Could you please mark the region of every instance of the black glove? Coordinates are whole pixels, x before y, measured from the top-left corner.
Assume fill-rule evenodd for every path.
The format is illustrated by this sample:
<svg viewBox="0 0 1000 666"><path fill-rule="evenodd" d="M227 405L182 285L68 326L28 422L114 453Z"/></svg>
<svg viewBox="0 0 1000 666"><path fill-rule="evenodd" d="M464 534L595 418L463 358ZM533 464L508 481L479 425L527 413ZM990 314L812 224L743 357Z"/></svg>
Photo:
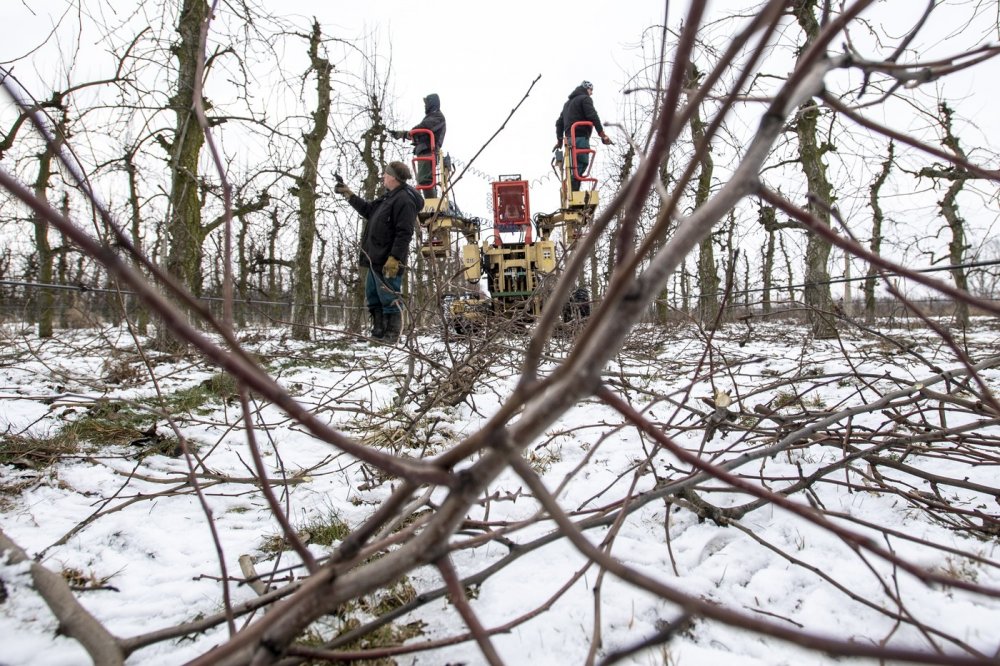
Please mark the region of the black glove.
<svg viewBox="0 0 1000 666"><path fill-rule="evenodd" d="M557 150L561 147L562 143L562 142L557 141L557 142L553 148L552 147L552 152L556 151Z"/></svg>
<svg viewBox="0 0 1000 666"><path fill-rule="evenodd" d="M397 139L401 140L407 138L409 133L404 130L391 130L390 135Z"/></svg>
<svg viewBox="0 0 1000 666"><path fill-rule="evenodd" d="M606 145L610 145L614 142L603 132L602 131L599 135L603 144Z"/></svg>
<svg viewBox="0 0 1000 666"><path fill-rule="evenodd" d="M354 194L347 184L339 181L334 187L334 192L341 195L345 198L350 198Z"/></svg>

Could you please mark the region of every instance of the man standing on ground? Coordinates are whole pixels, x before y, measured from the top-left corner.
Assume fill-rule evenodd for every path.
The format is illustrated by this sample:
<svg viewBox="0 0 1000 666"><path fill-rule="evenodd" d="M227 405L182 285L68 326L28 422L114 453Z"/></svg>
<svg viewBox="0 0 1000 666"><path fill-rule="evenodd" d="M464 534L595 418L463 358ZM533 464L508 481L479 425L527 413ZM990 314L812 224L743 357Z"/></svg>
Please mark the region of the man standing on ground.
<svg viewBox="0 0 1000 666"><path fill-rule="evenodd" d="M603 126L592 102L593 84L585 80L571 92L556 122L557 145L553 148L553 152L563 145L564 136L568 145L571 138L570 134L573 124L580 121L589 121L594 127L586 126L578 128L576 132L576 149L589 149L592 129L596 130L604 145L609 145L613 143L604 131ZM577 155L576 173L582 176L586 175L590 160L590 153L582 152ZM573 191L579 191L580 181L573 176L571 184ZM565 159L572 160L572 153L568 151Z"/></svg>
<svg viewBox="0 0 1000 666"><path fill-rule="evenodd" d="M418 191L405 183L413 177L409 168L404 162L394 161L387 165L383 174L384 194L370 202L355 194L341 181L333 189L346 198L348 202L366 221L363 228L361 241L360 264L369 268L365 288L366 300L372 323L371 336L373 340L394 344L398 340L402 327L401 299L403 271L406 265L410 241L413 235L418 212L423 204Z"/></svg>

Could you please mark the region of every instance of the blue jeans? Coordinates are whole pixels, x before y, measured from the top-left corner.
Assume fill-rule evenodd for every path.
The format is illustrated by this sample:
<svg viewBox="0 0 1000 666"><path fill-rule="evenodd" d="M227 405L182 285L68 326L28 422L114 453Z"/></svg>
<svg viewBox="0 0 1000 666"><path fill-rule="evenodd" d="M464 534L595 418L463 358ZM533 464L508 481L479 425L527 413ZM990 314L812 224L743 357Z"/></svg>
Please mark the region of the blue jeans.
<svg viewBox="0 0 1000 666"><path fill-rule="evenodd" d="M591 156L590 153L581 153L576 156L576 172L581 176L586 176ZM576 136L576 148L581 149L589 149L590 145L589 141L589 137ZM580 181L573 176L572 179L572 191L578 191L580 187Z"/></svg>
<svg viewBox="0 0 1000 666"><path fill-rule="evenodd" d="M368 309L375 309L381 307L383 313L390 314L401 312L399 305L402 292L402 275L400 274L393 278L387 278L373 268L369 268L366 280L365 289L366 302Z"/></svg>

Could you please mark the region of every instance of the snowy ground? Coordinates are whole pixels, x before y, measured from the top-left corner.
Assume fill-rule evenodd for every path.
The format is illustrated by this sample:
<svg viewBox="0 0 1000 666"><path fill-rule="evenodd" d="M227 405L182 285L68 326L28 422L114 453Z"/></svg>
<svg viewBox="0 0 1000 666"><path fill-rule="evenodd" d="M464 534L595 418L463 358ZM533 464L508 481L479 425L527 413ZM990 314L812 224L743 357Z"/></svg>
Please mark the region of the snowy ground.
<svg viewBox="0 0 1000 666"><path fill-rule="evenodd" d="M1000 647L1000 598L919 581L870 553L858 553L835 535L769 504L724 527L653 495L684 466L661 451L643 466L653 447L609 407L592 400L577 407L528 450L531 463L575 518L598 514L628 495L641 505L623 520L610 552L625 564L702 599L828 637L927 649L931 641L949 655L961 645L996 660ZM185 458L149 452L145 441L108 446L88 446L50 466L25 458L0 465L0 530L48 569L75 574L79 601L117 637L130 637L217 613L224 608L222 568L205 509L184 479L190 468ZM885 390L934 374L929 367L871 337L818 343L784 325L761 328L750 342L716 340L713 373L691 374L706 347L688 332L627 351L607 373L608 381L684 447L721 461L739 434L725 430L705 442L705 399L722 389L736 396L733 408L747 414L795 386L812 410L834 410L871 401L880 382ZM599 606L603 656L647 638L680 616L676 607L598 570L565 540L555 540L519 558L477 587L472 605L486 628L502 625L553 598L552 608L492 639L509 664L585 664ZM44 439L95 410L96 401L146 400L155 393L149 381L107 381L134 349L132 339L119 331L60 332L57 340L40 341L21 328L7 326L0 355L0 433ZM282 384L329 422L360 440L391 410L405 363L402 351L373 347L335 335L312 345L293 343L276 331L263 331L252 345ZM866 530L903 560L995 590L1000 589L1000 538L970 535L920 509L904 494L866 489L864 464L794 498L821 506L859 534L867 521L899 535ZM251 554L261 572L297 563L293 555L269 550L280 530L256 485L235 400L207 402L173 417L216 477L199 479L230 577L241 578L238 557ZM257 405L258 440L273 479L291 479L279 496L295 526L304 527L335 517L355 527L391 492L391 483L375 483L364 467L311 436L270 405ZM57 635L57 621L31 586L24 565L0 564L0 665L65 666L90 663L86 653L74 640ZM668 644L623 660L632 664L824 664L844 661L717 623L696 619ZM479 429L513 389L517 379L516 349L459 406L438 408L409 445L432 455ZM524 545L552 533L551 522L530 520L538 510L519 477L507 472L489 488L492 499L469 518L494 523L529 521L509 537ZM738 470L778 488L841 458L840 448L821 442L753 461ZM203 653L228 635L225 626L137 651L128 664L181 664ZM395 623L423 622L417 642L452 636L461 624L453 605L441 597ZM214 378L217 370L197 361L155 364L160 392L170 396ZM993 489L1000 488L1000 466L939 459L913 462ZM496 542L455 552L459 574L470 576L509 554ZM397 663L484 663L476 643L465 642ZM943 489L955 505L997 516L999 497L968 489ZM950 351L925 332L906 331L925 359L948 369L958 365ZM702 495L722 506L739 506L751 498L709 481ZM1000 337L994 322L984 322L969 339L981 359ZM438 571L419 568L408 579L417 592L440 588ZM898 471L894 482L911 492L927 491L927 483ZM855 429L885 427L883 414L862 414L851 424ZM227 590L234 604L256 596L247 586L231 583ZM163 418L151 415L140 425L170 434ZM868 382L822 381L850 370ZM428 335L416 347L431 354L440 344ZM982 374L992 387L1000 386L1000 374L990 369ZM604 526L587 532L595 544L609 534ZM331 547L313 544L310 549L321 558ZM1000 435L1000 426L980 431L985 438ZM456 543L477 536L472 531L456 534ZM894 614L912 617L916 622L896 622Z"/></svg>

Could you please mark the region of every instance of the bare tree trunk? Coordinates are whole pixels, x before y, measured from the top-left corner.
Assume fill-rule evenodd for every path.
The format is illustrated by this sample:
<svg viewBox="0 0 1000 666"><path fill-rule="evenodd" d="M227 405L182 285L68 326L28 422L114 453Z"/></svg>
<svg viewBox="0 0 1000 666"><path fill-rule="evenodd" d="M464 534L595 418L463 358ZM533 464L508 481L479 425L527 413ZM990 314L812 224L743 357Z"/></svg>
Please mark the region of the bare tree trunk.
<svg viewBox="0 0 1000 666"><path fill-rule="evenodd" d="M948 247L951 272L956 287L968 292L968 280L963 264L967 245L965 235L965 222L960 213L957 199L967 180L971 178L971 174L959 167L948 167L943 169L935 168L925 168L920 171L920 175L952 181L939 204L939 209L951 232L951 240ZM958 139L954 134L952 124L953 110L945 103L940 103L939 110L941 115L940 120L944 133L943 144L963 160L968 159ZM967 327L969 318L968 304L963 301L957 301L955 313L956 322L963 328Z"/></svg>
<svg viewBox="0 0 1000 666"><path fill-rule="evenodd" d="M243 217L238 217L237 240L236 246L237 252L237 271L236 280L237 302L234 308L234 321L237 327L241 329L247 326L247 312L249 296L250 270L246 249L246 245L248 226L247 220Z"/></svg>
<svg viewBox="0 0 1000 666"><path fill-rule="evenodd" d="M128 202L130 217L130 227L131 241L136 250L136 254L140 255L143 251L142 234L142 217L137 168L134 161L136 154L134 148L126 154L124 160L128 183ZM141 335L148 334L149 315L148 311L136 297L128 298L133 304L133 316L135 320L136 331ZM137 255L132 258L133 267L138 271L143 272L142 263Z"/></svg>
<svg viewBox="0 0 1000 666"><path fill-rule="evenodd" d="M710 233L700 242L697 267L698 275L698 316L704 322L715 322L719 312L719 290L720 282L714 256L713 237ZM696 208L704 204L710 198L714 166L714 162L710 148L706 145L699 153L699 173L696 188L694 204ZM694 145L699 146L705 139L705 124L701 117L700 109L696 107L692 112L689 124ZM702 76L694 64L689 62L687 74L687 88L690 92L695 90Z"/></svg>
<svg viewBox="0 0 1000 666"><path fill-rule="evenodd" d="M801 105L795 125L798 141L799 158L811 194L821 205L809 202L805 208L825 225L830 227L830 220L827 208L833 204L832 188L822 158L828 147L820 145L818 138L819 107L810 101ZM813 334L820 339L835 337L836 330L832 316L832 300L829 284L828 264L832 243L813 232L809 237L806 250L805 281L804 301L808 309L808 316ZM797 0L794 4L794 14L806 36L806 45L810 44L819 34L820 28L815 16L816 0Z"/></svg>
<svg viewBox="0 0 1000 666"><path fill-rule="evenodd" d="M947 222L952 235L949 245L949 261L953 267L951 271L955 286L964 291L968 291L968 284L966 272L962 265L967 244L965 238L965 222L960 213L957 202L957 196L964 186L964 180L956 180L950 185L944 198L940 204L942 214ZM967 327L969 322L969 308L967 302L959 300L956 304L955 317L958 324L963 328Z"/></svg>
<svg viewBox="0 0 1000 666"><path fill-rule="evenodd" d="M69 242L64 233L60 231L60 238L61 246L57 253L56 266L58 284L66 285L70 283L69 276L68 255L69 257ZM64 329L69 326L66 307L61 307L59 315L59 327ZM69 194L64 192L61 211L64 217L69 218Z"/></svg>
<svg viewBox="0 0 1000 666"><path fill-rule="evenodd" d="M273 210L271 216L271 224L268 237L268 248L267 263L268 269L266 287L268 298L272 300L278 298L279 278L277 274L279 269L279 262L277 256L277 236L281 228L281 224L277 210Z"/></svg>
<svg viewBox="0 0 1000 666"><path fill-rule="evenodd" d="M314 321L319 325L326 325L327 319L322 302L325 298L326 287L325 274L324 269L328 243L317 232L316 240L319 244L319 253L317 259L317 271L315 288L314 290L316 294L314 312Z"/></svg>
<svg viewBox="0 0 1000 666"><path fill-rule="evenodd" d="M658 323L666 323L668 319L670 308L669 300L670 296L669 283L665 282L655 302L655 316ZM670 182L670 175L668 169L666 159L658 171L660 181L666 189ZM609 252L609 267L608 275L613 275L614 251ZM678 278L682 279L684 272L682 269ZM663 240L657 245L662 247Z"/></svg>
<svg viewBox="0 0 1000 666"><path fill-rule="evenodd" d="M182 286L197 296L202 292L202 244L204 236L198 178L199 158L205 138L194 111L194 91L200 87L197 75L200 53L200 31L210 11L206 0L183 0L177 28L180 40L172 50L178 61L177 86L170 103L176 118L173 141L161 140L170 155L171 187L169 204L170 208L166 229L169 245L166 266L168 271ZM160 325L157 334L158 346L176 351L181 346L168 340L166 327Z"/></svg>
<svg viewBox="0 0 1000 666"><path fill-rule="evenodd" d="M792 261L784 242L784 236L779 234L778 237L778 245L785 263L786 277L786 287L789 300L795 300L794 275Z"/></svg>
<svg viewBox="0 0 1000 666"><path fill-rule="evenodd" d="M313 244L316 233L316 213L318 166L322 150L322 144L327 134L331 103L330 92L330 79L332 68L328 60L319 55L321 32L318 21L314 21L308 49L312 69L316 74L317 105L313 113L314 127L304 136L306 149L302 173L296 180L299 208L298 244L293 271L293 299L292 338L299 340L310 340L314 319L314 307L316 295L313 288Z"/></svg>
<svg viewBox="0 0 1000 666"><path fill-rule="evenodd" d="M335 265L339 268L333 274L333 283L330 290L331 294L335 294L339 295L339 315L338 324L342 326L347 322L347 314L344 309L348 305L350 298L343 298L343 294L348 293L348 281L344 279L343 268L347 266L347 260L343 243L336 243L336 252L337 260Z"/></svg>
<svg viewBox="0 0 1000 666"><path fill-rule="evenodd" d="M882 164L882 169L871 186L869 192L869 200L872 210L872 229L869 249L875 254L880 254L883 237L883 230L884 216L879 199L881 189L890 174L893 162L895 147L894 142L890 141L888 145L888 156ZM877 277L877 271L875 265L869 265L863 287L865 316L865 322L873 323L876 316L876 308L875 289Z"/></svg>
<svg viewBox="0 0 1000 666"><path fill-rule="evenodd" d="M734 285L735 293L742 291L743 295L743 303L744 307L749 309L751 303L750 298L750 286L751 282L750 273L750 266L748 257L746 253L743 254L744 268L744 281L741 289L739 285Z"/></svg>
<svg viewBox="0 0 1000 666"><path fill-rule="evenodd" d="M682 264L679 274L679 285L680 301L677 306L686 314L690 314L690 272L688 266L688 261L686 257Z"/></svg>
<svg viewBox="0 0 1000 666"><path fill-rule="evenodd" d="M764 228L767 234L762 259L762 312L768 315L771 311L771 290L774 266L776 223L776 216L774 208L762 204L759 209L758 220Z"/></svg>
<svg viewBox="0 0 1000 666"><path fill-rule="evenodd" d="M724 243L723 250L725 254L724 271L724 278L727 292L731 292L737 282L736 275L738 268L738 263L739 251L735 243L735 232L736 224L734 212L730 211L728 220L724 224Z"/></svg>
<svg viewBox="0 0 1000 666"><path fill-rule="evenodd" d="M51 145L46 145L38 156L38 170L33 187L35 196L40 200L47 203L52 170L53 161L64 140L67 121L66 111L62 111L57 125L53 129L53 141ZM54 257L48 237L49 225L45 218L33 213L35 244L38 266L38 281L43 284L51 284L53 276L53 263ZM49 338L53 336L54 305L54 292L49 288L41 288L36 291L36 305L37 330L39 338Z"/></svg>
<svg viewBox="0 0 1000 666"><path fill-rule="evenodd" d="M602 243L595 243L593 252L590 256L590 291L592 300L597 301L605 291L606 285L606 280L601 273L601 262L600 253ZM619 189L632 177L635 166L635 159L636 153L634 144L630 142L628 148L620 158L621 162L617 177L617 185ZM614 264L614 254L612 249L608 247L607 260L605 267L604 276L609 276L613 274ZM620 225L620 215L618 221Z"/></svg>
<svg viewBox="0 0 1000 666"><path fill-rule="evenodd" d="M781 229L796 227L794 223L779 223L774 207L761 204L759 209L758 220L767 234L763 254L762 272L763 286L763 311L768 314L772 309L771 294L773 286L773 274L775 262L776 237L784 255L789 276L792 276L790 261L784 249L783 240L780 234Z"/></svg>

